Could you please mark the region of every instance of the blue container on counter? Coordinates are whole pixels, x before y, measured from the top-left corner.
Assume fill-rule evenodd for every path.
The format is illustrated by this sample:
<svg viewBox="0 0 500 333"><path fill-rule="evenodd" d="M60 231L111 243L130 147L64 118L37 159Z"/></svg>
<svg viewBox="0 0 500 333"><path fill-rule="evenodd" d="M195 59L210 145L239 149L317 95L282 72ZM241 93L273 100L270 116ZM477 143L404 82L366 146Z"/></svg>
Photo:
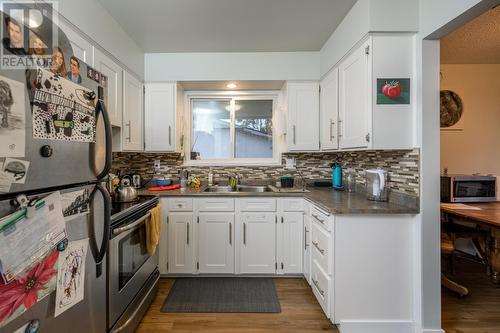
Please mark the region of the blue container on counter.
<svg viewBox="0 0 500 333"><path fill-rule="evenodd" d="M342 179L342 166L338 163L333 163L332 166L332 187L340 189L343 188Z"/></svg>

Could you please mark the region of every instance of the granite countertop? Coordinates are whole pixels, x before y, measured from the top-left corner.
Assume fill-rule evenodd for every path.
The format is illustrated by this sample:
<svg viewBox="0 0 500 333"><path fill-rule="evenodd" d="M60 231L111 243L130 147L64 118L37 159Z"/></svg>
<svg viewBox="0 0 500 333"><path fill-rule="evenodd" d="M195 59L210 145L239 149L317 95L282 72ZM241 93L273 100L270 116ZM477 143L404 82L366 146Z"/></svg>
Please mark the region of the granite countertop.
<svg viewBox="0 0 500 333"><path fill-rule="evenodd" d="M303 197L331 214L419 214L418 201L416 197L409 200L399 199L395 202L391 200L390 202L376 202L367 200L365 195L361 193L350 193L342 191L337 191L331 188L327 188L307 187L308 192L264 192L260 193L252 192L203 192L204 186L199 189L188 188L181 190L157 191L139 190L139 195L154 195L162 197L189 196L196 197Z"/></svg>

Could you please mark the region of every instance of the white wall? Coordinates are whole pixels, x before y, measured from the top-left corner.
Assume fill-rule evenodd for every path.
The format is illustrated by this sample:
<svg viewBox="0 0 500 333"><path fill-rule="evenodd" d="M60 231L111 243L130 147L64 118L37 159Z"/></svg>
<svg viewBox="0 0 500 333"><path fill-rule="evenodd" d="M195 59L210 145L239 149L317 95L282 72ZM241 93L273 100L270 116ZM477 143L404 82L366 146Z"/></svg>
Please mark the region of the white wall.
<svg viewBox="0 0 500 333"><path fill-rule="evenodd" d="M322 77L361 39L369 32L416 32L418 29L418 1L414 0L402 0L398 1L386 0L358 0L321 49L320 54L320 72Z"/></svg>
<svg viewBox="0 0 500 333"><path fill-rule="evenodd" d="M59 0L58 5L59 13L111 54L141 78L144 78L144 52L126 33L97 0Z"/></svg>
<svg viewBox="0 0 500 333"><path fill-rule="evenodd" d="M500 82L500 64L441 64L442 77L441 82L441 89L453 90L461 97L464 107L464 126L463 130L452 131L448 130L441 130L441 169L448 168L448 173L462 173L466 174L479 173L500 175L500 154L498 150L498 144L500 140L500 96L499 92Z"/></svg>
<svg viewBox="0 0 500 333"><path fill-rule="evenodd" d="M440 237L439 210L439 160L440 156L439 131L439 41L425 40L430 34L436 39L464 24L470 19L478 15L495 1L463 0L459 1L453 0L419 0L419 32L417 36L417 120L417 140L421 148L421 214L415 237L421 240L420 246L416 248L420 251L416 270L421 272L415 293L417 305L415 316L416 320L421 323L424 332L441 332L440 261Z"/></svg>
<svg viewBox="0 0 500 333"><path fill-rule="evenodd" d="M182 80L188 81L193 80L319 80L319 52L257 52L253 53L145 53L145 82L173 81Z"/></svg>

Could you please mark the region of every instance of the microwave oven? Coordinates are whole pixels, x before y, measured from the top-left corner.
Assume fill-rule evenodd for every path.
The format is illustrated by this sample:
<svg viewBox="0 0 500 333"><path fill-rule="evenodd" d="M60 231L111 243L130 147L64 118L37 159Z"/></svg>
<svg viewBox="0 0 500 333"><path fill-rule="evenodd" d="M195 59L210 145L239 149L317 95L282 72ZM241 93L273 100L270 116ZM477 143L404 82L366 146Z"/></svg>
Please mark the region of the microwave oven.
<svg viewBox="0 0 500 333"><path fill-rule="evenodd" d="M496 201L496 176L474 175L445 175L441 177L441 202L491 202Z"/></svg>

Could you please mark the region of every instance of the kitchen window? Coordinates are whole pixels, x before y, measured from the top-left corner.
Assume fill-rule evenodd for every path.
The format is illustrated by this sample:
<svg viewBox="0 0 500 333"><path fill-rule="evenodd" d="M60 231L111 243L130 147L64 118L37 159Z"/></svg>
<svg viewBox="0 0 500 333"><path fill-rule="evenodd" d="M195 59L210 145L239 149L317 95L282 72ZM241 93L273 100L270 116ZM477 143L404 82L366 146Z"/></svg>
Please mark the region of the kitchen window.
<svg viewBox="0 0 500 333"><path fill-rule="evenodd" d="M190 124L189 164L275 164L277 159L275 133L273 126L273 119L276 100L276 95L256 95L234 96L216 95L212 96L192 96L188 98L190 112L189 116Z"/></svg>

